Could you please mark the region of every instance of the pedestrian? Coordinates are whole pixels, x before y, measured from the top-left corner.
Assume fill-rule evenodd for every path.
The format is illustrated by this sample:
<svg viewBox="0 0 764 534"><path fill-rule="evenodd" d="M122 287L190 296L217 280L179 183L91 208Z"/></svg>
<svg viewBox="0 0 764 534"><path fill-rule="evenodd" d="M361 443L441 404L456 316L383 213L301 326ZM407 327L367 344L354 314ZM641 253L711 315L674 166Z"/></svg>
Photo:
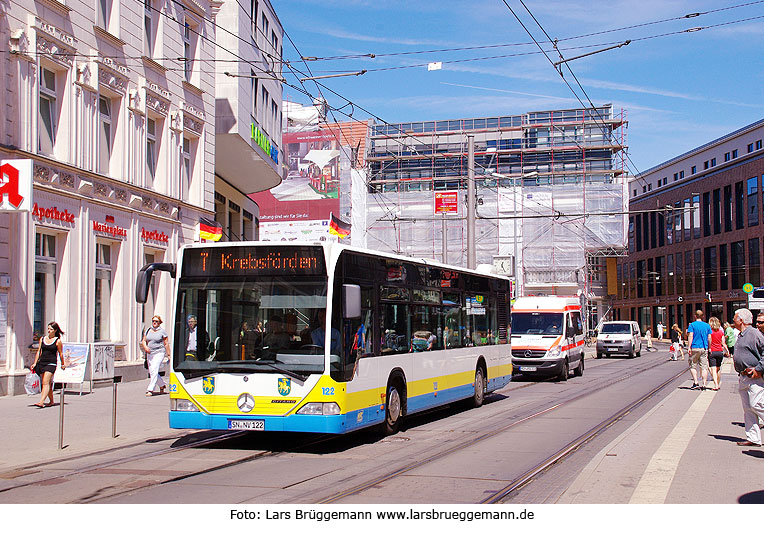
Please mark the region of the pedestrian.
<svg viewBox="0 0 764 534"><path fill-rule="evenodd" d="M646 327L645 334L646 342L648 351L652 351L652 333L650 327Z"/></svg>
<svg viewBox="0 0 764 534"><path fill-rule="evenodd" d="M727 322L724 323L725 331L725 340L728 350L729 355L732 356L734 353L734 348L738 335L738 330L734 328Z"/></svg>
<svg viewBox="0 0 764 534"><path fill-rule="evenodd" d="M145 396L149 397L154 395L154 389L158 384L160 389L159 393L164 394L166 385L159 373L160 367L166 356L169 361L170 353L170 348L166 331L161 327L162 321L160 316L156 315L152 317L152 325L145 332L141 344L142 348L146 354L149 373L149 382Z"/></svg>
<svg viewBox="0 0 764 534"><path fill-rule="evenodd" d="M682 334L681 330L675 322L672 326L670 333L670 338L672 343L673 351L673 355L671 359L676 361L676 360L680 359L684 360L684 356L682 348Z"/></svg>
<svg viewBox="0 0 764 534"><path fill-rule="evenodd" d="M693 385L691 389L696 389L705 390L708 376L708 340L711 330L708 324L703 321L704 313L702 310L696 310L695 314L696 320L688 326L687 332L689 337L688 342L689 347L688 357L690 369L693 380ZM698 384L698 376L696 366L700 367L701 371L702 385Z"/></svg>
<svg viewBox="0 0 764 534"><path fill-rule="evenodd" d="M764 417L764 380L761 375L764 371L764 335L755 328L751 328L753 317L750 310L744 308L736 310L733 321L739 332L733 356L734 369L739 373L739 392L744 413L744 425L747 439L736 443L739 446L761 447L761 426L760 422Z"/></svg>
<svg viewBox="0 0 764 534"><path fill-rule="evenodd" d="M760 312L757 317L756 321L756 325L758 329L758 330L764 334L764 312Z"/></svg>
<svg viewBox="0 0 764 534"><path fill-rule="evenodd" d="M657 326L658 340L659 341L663 342L664 334L664 326L660 320Z"/></svg>
<svg viewBox="0 0 764 534"><path fill-rule="evenodd" d="M63 355L61 338L64 333L56 322L50 322L47 327L47 335L40 340L34 363L29 368L40 376L42 384L40 401L33 406L41 408L52 405L54 401L53 396L53 386L52 381L57 368L56 361L58 356L60 360L62 370L66 368L65 361ZM50 402L45 403L46 397Z"/></svg>
<svg viewBox="0 0 764 534"><path fill-rule="evenodd" d="M724 356L729 354L727 350L724 333L721 327L719 319L712 316L709 320L709 325L711 329L711 333L708 339L709 343L709 354L708 358L715 391L719 390L721 382L721 376L720 369Z"/></svg>

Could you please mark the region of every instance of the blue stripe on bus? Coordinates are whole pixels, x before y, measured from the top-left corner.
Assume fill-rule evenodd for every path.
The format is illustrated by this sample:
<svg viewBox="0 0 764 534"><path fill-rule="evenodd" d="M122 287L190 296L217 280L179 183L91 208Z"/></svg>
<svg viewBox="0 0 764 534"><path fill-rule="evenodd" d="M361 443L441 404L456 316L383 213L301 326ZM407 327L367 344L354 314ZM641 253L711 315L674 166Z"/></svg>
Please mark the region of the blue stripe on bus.
<svg viewBox="0 0 764 534"><path fill-rule="evenodd" d="M268 416L225 414L207 414L200 412L189 412L169 411L169 428L228 430L228 420L264 420L265 431L304 432L340 434L383 423L385 415L383 407L375 406L338 415L306 415L294 414L286 416ZM434 392L407 399L407 413L413 413L433 408L441 405L471 397L474 391L472 383L466 385L437 392L437 397ZM510 382L512 376L502 376L489 380L488 391L499 389Z"/></svg>

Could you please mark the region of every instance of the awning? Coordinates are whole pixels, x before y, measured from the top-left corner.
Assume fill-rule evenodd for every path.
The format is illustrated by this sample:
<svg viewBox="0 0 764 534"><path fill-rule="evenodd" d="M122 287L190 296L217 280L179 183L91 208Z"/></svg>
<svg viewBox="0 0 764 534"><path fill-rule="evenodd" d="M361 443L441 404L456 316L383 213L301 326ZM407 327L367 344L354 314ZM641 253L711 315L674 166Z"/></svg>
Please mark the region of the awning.
<svg viewBox="0 0 764 534"><path fill-rule="evenodd" d="M340 152L339 150L320 150L312 149L302 158L315 163L318 167L322 168L326 165L333 159L339 156Z"/></svg>

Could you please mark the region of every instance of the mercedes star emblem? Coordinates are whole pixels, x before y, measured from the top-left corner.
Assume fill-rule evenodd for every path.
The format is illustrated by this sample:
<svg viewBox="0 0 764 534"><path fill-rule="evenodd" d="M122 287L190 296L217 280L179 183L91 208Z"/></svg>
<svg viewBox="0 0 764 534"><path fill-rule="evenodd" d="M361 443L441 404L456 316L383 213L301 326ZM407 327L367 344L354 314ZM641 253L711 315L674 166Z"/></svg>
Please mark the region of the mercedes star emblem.
<svg viewBox="0 0 764 534"><path fill-rule="evenodd" d="M526 350L524 354L524 355L526 358L530 358L532 356L532 352L530 350Z"/></svg>
<svg viewBox="0 0 764 534"><path fill-rule="evenodd" d="M255 404L254 398L248 393L243 393L238 397L237 401L237 405L241 412L245 413L249 412L254 408Z"/></svg>

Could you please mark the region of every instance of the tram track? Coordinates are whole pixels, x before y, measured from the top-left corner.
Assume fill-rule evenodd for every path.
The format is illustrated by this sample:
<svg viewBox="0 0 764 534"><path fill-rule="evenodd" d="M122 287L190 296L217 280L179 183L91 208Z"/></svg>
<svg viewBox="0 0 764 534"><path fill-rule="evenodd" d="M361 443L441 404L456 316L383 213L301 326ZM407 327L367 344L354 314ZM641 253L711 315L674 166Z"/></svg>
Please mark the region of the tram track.
<svg viewBox="0 0 764 534"><path fill-rule="evenodd" d="M458 440L449 444L447 448L433 447L428 451L421 451L425 456L398 466L386 472L347 489L322 498L315 502L319 504L337 503L348 497L358 495L369 489L390 481L428 464L441 460L503 433L609 388L619 383L656 368L654 361L649 364L626 373L622 376L612 380L606 377L602 379L602 383L562 402L548 406L481 433L468 439ZM542 472L571 454L582 445L592 439L688 371L684 368L681 372L675 374L656 388L628 405L606 420L570 442L569 444L523 474L496 494L502 494L498 500L493 500L491 496L483 502L497 502L526 485ZM485 426L490 426L489 419L484 421ZM668 362L662 362L656 365L662 365Z"/></svg>
<svg viewBox="0 0 764 534"><path fill-rule="evenodd" d="M596 393L639 374L655 368L655 362L646 363L623 371L618 378L604 377L598 380L599 383L562 403L554 404L530 414L519 416L516 408L510 422L502 424L498 422L491 430L465 440L458 439L445 449L441 446L430 447L420 452L424 457L374 476L365 482L320 499L315 503L332 503L403 475L416 468L436 461L551 412L567 404ZM157 480L149 480L139 487L124 487L118 484L97 489L85 496L72 501L76 503L92 503L115 498L126 494L201 476L209 473L298 452L319 445L348 438L342 435L317 435L295 445L278 450L260 450L239 458ZM78 476L116 468L144 460L177 454L190 449L213 446L245 436L252 436L251 432L239 431L187 442L170 448L135 454L78 468L64 468L56 474L25 481L0 489L0 495L22 488L38 485L48 485ZM15 470L20 473L13 478L20 478L33 475L44 469L54 470L71 461L132 448L145 443L141 442L105 450L24 466ZM524 486L537 474L543 472L566 455L559 451L508 486L499 500L485 502L497 502ZM511 394L519 390L549 383L543 381L524 384L501 391ZM483 421L485 426L494 426L493 420L506 419L506 412L500 412ZM565 450L570 449L570 453L588 440L585 435L570 444ZM185 439L187 435L163 437L156 440ZM315 498L315 491L304 495L305 503ZM685 372L686 369L670 379L669 383ZM625 408L621 417L627 413ZM379 471L371 469L369 473ZM352 479L359 479L357 474Z"/></svg>

